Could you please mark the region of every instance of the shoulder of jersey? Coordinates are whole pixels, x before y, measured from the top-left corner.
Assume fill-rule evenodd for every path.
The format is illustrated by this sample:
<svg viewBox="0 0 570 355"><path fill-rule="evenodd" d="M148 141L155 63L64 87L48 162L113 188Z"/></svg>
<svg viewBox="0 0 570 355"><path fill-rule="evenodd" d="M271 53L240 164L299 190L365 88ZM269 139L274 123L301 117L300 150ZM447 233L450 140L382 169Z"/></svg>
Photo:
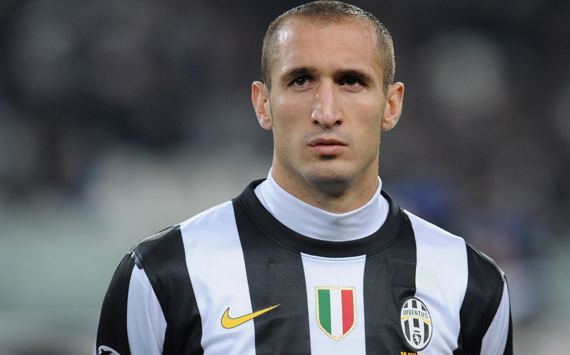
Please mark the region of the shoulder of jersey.
<svg viewBox="0 0 570 355"><path fill-rule="evenodd" d="M473 275L487 275L487 277L493 277L490 275L494 275L504 281L506 277L504 273L494 260L467 242L461 237L453 234L407 211L404 211L408 216L414 228L414 233L428 233L430 238L434 239L449 240L454 240L465 244L468 257L472 259L471 266L477 268L479 272Z"/></svg>
<svg viewBox="0 0 570 355"><path fill-rule="evenodd" d="M495 261L484 253L479 250L468 243L466 243L467 249L468 251L476 261L476 265L481 269L483 275L496 275L496 277L501 279L501 281L506 282L506 276L504 272Z"/></svg>
<svg viewBox="0 0 570 355"><path fill-rule="evenodd" d="M403 210L404 212L409 218L415 233L424 233L429 234L429 238L447 238L453 240L457 242L464 242L463 238L459 236L453 234L445 230L438 226L423 219L406 210Z"/></svg>
<svg viewBox="0 0 570 355"><path fill-rule="evenodd" d="M143 268L144 261L145 257L144 256L156 250L161 248L161 246L168 243L169 239L173 238L177 238L180 234L180 225L176 224L168 227L158 232L139 241L129 252L135 263L139 268Z"/></svg>
<svg viewBox="0 0 570 355"><path fill-rule="evenodd" d="M231 206L231 201L226 201L226 202L216 205L182 222L163 229L158 232L139 241L129 252L133 258L136 264L139 268L143 267L145 255L159 252L160 249L167 248L172 244L172 239L178 238L182 238L182 230L190 226L198 224L217 224L223 222L219 217L220 211Z"/></svg>

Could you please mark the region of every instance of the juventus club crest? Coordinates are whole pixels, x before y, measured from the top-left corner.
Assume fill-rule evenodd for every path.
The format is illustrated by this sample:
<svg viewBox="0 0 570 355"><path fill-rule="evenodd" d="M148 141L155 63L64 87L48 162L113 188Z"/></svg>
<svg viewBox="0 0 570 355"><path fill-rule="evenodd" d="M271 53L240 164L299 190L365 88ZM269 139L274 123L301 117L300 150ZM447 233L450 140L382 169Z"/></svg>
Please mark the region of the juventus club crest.
<svg viewBox="0 0 570 355"><path fill-rule="evenodd" d="M317 322L320 328L330 337L335 340L340 340L346 336L354 328L356 321L356 317L355 288L328 287L316 287L316 306Z"/></svg>
<svg viewBox="0 0 570 355"><path fill-rule="evenodd" d="M431 316L427 308L423 302L417 298L413 297L405 300L402 306L401 313L401 325L404 336L408 344L415 350L423 350L430 342L433 331Z"/></svg>

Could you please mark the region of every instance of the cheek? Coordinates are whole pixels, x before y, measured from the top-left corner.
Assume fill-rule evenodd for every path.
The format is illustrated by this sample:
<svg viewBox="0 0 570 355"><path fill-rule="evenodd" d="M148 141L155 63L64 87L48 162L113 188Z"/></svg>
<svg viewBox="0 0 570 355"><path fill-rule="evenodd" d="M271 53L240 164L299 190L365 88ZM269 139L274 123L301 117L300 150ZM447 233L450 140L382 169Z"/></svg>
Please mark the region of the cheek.
<svg viewBox="0 0 570 355"><path fill-rule="evenodd" d="M366 152L372 154L376 154L379 148L381 132L381 116L377 114L376 110L372 115L369 111L367 115L360 117L368 117L368 119L363 120L362 124L359 128L359 133L357 137L353 137L357 140L357 142L360 146L360 152Z"/></svg>
<svg viewBox="0 0 570 355"><path fill-rule="evenodd" d="M295 105L287 105L287 110L280 110L281 106L273 108L273 128L275 143L282 143L289 144L298 143L303 137L307 129L307 116L300 107L295 107Z"/></svg>
<svg viewBox="0 0 570 355"><path fill-rule="evenodd" d="M379 149L380 140L380 136L376 129L368 129L360 139L361 143L361 150L368 155L374 155Z"/></svg>
<svg viewBox="0 0 570 355"><path fill-rule="evenodd" d="M296 148L299 144L298 143L301 138L299 134L299 130L296 126L296 122L289 117L275 116L276 118L273 122L273 133L274 147L278 154L283 155L290 155Z"/></svg>

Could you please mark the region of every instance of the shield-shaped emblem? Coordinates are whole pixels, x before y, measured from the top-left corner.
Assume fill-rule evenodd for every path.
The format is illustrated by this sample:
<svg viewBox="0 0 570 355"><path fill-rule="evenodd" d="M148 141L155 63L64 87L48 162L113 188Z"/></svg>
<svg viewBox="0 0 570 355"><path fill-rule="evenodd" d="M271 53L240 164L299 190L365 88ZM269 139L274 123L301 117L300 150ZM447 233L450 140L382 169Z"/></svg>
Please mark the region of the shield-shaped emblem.
<svg viewBox="0 0 570 355"><path fill-rule="evenodd" d="M317 323L324 333L335 340L340 340L346 336L354 328L356 321L356 312L355 289L346 287L316 287L316 307Z"/></svg>
<svg viewBox="0 0 570 355"><path fill-rule="evenodd" d="M401 324L403 333L406 340L411 347L416 350L422 350L427 347L432 337L433 331L432 319L426 305L422 301L414 297L412 297L405 300L402 306L401 313Z"/></svg>

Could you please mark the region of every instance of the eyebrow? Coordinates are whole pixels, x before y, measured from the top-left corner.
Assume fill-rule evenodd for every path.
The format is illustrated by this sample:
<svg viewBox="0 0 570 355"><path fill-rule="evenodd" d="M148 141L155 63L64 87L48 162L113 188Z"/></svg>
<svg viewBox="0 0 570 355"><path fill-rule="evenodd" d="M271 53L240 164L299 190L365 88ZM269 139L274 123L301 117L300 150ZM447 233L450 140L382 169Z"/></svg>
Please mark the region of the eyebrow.
<svg viewBox="0 0 570 355"><path fill-rule="evenodd" d="M317 72L318 72L316 68L312 67L302 66L304 67L296 67L289 70L281 77L281 82L286 85L290 83L293 79L297 77L309 75L310 76L315 76Z"/></svg>

